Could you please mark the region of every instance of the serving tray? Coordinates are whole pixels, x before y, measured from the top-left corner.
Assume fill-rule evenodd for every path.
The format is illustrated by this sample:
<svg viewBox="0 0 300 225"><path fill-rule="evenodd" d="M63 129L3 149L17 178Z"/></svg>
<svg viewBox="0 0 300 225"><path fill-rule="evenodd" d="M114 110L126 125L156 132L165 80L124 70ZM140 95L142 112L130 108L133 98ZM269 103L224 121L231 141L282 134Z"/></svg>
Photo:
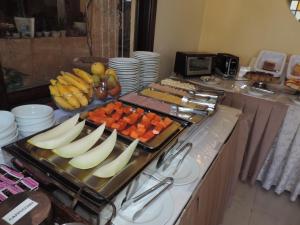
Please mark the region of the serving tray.
<svg viewBox="0 0 300 225"><path fill-rule="evenodd" d="M160 149L154 152L150 152L144 151L142 147L138 146L133 155L130 161L122 171L111 178L99 178L92 175L94 171L102 165L111 161L121 154L124 149L131 143L123 139L118 138L114 149L107 159L95 168L84 170L78 169L73 167L68 163L70 159L61 158L50 150L41 149L30 144L26 141L32 137L25 138L3 148L5 150L17 158L24 160L45 173L50 177L53 177L63 184L67 184L75 189L81 190L83 187L87 187L91 190L95 192L94 199L99 195L107 199L112 199L126 185L137 175L156 157L163 151L164 147L174 140L177 136L184 128L179 126L175 133L174 131L172 138L162 144ZM90 133L95 129L87 125L86 124L78 139ZM96 144L97 146L99 144L109 136L110 132L105 132Z"/></svg>
<svg viewBox="0 0 300 225"><path fill-rule="evenodd" d="M149 151L154 151L158 149L164 143L180 130L188 125L189 124L185 121L178 119L172 118L173 121L171 125L164 129L157 135L148 141L143 143L144 142L139 142L138 146L141 146L144 150ZM95 128L99 126L100 125L88 119L88 113L86 112L81 114L80 118L82 119L86 119L88 125ZM134 139L119 132L118 131L118 136L127 141L133 141ZM137 108L137 106L130 104L123 103L124 106L129 106L135 108ZM156 114L162 117L166 117L167 116L161 113L155 112ZM145 110L145 113L152 112L154 112L154 111L140 107ZM99 107L93 109L92 111L98 108L104 107L111 102L107 102L107 103ZM113 129L106 127L106 131L112 132L114 130Z"/></svg>

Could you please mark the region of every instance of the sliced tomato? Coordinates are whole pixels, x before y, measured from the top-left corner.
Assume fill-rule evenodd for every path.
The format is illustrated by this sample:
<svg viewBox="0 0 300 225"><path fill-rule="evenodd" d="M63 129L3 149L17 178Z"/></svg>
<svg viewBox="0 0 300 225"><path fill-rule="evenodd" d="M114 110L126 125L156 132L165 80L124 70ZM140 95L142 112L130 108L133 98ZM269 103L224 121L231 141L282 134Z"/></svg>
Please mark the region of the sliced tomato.
<svg viewBox="0 0 300 225"><path fill-rule="evenodd" d="M103 115L103 117L106 113L104 109L102 108L98 108L93 111L93 112L98 115Z"/></svg>
<svg viewBox="0 0 300 225"><path fill-rule="evenodd" d="M123 103L118 101L117 100L114 104L114 109L118 109L122 107Z"/></svg>
<svg viewBox="0 0 300 225"><path fill-rule="evenodd" d="M139 140L144 143L145 143L153 138L155 135L152 130L150 130L146 132L143 136L139 137Z"/></svg>
<svg viewBox="0 0 300 225"><path fill-rule="evenodd" d="M116 122L115 122L111 124L111 128L113 129L117 129L118 130L120 126L120 124Z"/></svg>
<svg viewBox="0 0 300 225"><path fill-rule="evenodd" d="M153 131L154 134L159 134L164 128L164 126L159 123L159 124L156 125Z"/></svg>
<svg viewBox="0 0 300 225"><path fill-rule="evenodd" d="M130 137L134 139L136 139L140 136L139 135L137 131L138 130L132 130L130 133Z"/></svg>
<svg viewBox="0 0 300 225"><path fill-rule="evenodd" d="M137 108L136 111L136 113L143 115L144 114L144 110L140 108Z"/></svg>
<svg viewBox="0 0 300 225"><path fill-rule="evenodd" d="M136 131L137 131L139 137L143 136L145 134L146 130L146 129L142 127L138 127Z"/></svg>
<svg viewBox="0 0 300 225"><path fill-rule="evenodd" d="M145 115L150 119L150 121L157 115L154 113L150 112Z"/></svg>
<svg viewBox="0 0 300 225"><path fill-rule="evenodd" d="M103 108L103 109L107 115L109 115L113 112L114 108L114 107L113 103L110 103L104 107Z"/></svg>
<svg viewBox="0 0 300 225"><path fill-rule="evenodd" d="M106 126L111 128L112 124L116 121L112 118L104 118L105 123L106 121Z"/></svg>
<svg viewBox="0 0 300 225"><path fill-rule="evenodd" d="M173 122L173 120L169 119L171 118L165 117L163 120L163 122L165 126L166 127L170 126Z"/></svg>
<svg viewBox="0 0 300 225"><path fill-rule="evenodd" d="M114 113L113 113L111 117L115 120L117 121L121 119L122 116L123 115L116 112Z"/></svg>
<svg viewBox="0 0 300 225"><path fill-rule="evenodd" d="M130 114L132 111L132 107L128 106L124 107L123 108L123 112L126 114Z"/></svg>
<svg viewBox="0 0 300 225"><path fill-rule="evenodd" d="M122 120L117 123L119 123L119 127L118 131L123 131L127 126L127 122L123 120Z"/></svg>

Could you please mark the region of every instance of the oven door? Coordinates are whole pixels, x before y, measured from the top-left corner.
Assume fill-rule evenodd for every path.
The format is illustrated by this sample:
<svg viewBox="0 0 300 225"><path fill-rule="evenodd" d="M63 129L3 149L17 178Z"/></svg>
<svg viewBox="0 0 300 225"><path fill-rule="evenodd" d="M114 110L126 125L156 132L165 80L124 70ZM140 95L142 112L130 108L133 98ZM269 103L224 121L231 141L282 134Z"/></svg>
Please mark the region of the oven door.
<svg viewBox="0 0 300 225"><path fill-rule="evenodd" d="M187 57L186 64L187 65L186 70L187 70L186 73L187 76L196 75L210 75L212 72L212 59L214 58L207 56L199 56L195 57Z"/></svg>

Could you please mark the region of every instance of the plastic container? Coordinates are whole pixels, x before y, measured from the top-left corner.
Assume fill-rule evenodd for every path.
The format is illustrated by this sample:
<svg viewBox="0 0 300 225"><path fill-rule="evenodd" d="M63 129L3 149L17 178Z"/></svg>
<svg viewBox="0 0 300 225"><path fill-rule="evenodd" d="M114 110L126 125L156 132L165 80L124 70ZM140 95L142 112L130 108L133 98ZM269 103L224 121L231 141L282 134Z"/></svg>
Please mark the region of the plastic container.
<svg viewBox="0 0 300 225"><path fill-rule="evenodd" d="M274 77L280 77L283 73L284 68L285 66L287 55L284 53L276 52L272 51L262 50L256 60L254 67L256 71L259 71L268 73L273 74ZM275 70L275 71L264 70L263 67L263 65L265 61L271 61L275 63L276 63Z"/></svg>
<svg viewBox="0 0 300 225"><path fill-rule="evenodd" d="M295 79L300 80L300 76L294 76L293 74L293 70L296 64L300 64L300 55L292 55L289 60L289 62L287 68L287 78L290 79Z"/></svg>

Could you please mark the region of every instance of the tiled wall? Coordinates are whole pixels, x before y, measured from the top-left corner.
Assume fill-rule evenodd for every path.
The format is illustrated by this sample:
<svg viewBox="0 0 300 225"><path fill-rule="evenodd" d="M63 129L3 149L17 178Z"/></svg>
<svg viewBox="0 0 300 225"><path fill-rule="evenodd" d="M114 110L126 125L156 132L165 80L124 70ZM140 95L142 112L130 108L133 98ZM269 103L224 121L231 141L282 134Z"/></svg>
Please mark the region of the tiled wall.
<svg viewBox="0 0 300 225"><path fill-rule="evenodd" d="M2 63L4 67L13 68L19 71L32 76L32 79L43 80L48 80L49 78L56 77L59 71L64 70L69 71L72 67L72 62L73 58L83 56L88 56L89 53L85 37L77 37L55 38L50 37L48 38L24 39L0 39L0 55Z"/></svg>

